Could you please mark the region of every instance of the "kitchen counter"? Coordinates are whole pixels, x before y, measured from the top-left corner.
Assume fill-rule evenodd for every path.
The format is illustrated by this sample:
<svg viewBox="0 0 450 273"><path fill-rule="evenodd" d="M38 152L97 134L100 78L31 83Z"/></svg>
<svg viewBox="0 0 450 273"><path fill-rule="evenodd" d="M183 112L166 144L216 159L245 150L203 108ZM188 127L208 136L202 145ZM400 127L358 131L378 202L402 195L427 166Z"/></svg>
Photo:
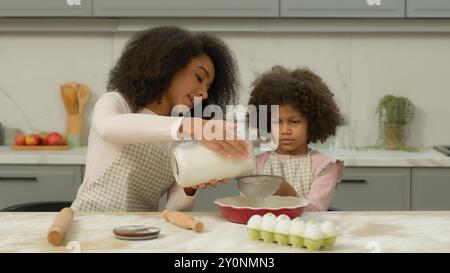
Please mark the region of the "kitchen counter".
<svg viewBox="0 0 450 273"><path fill-rule="evenodd" d="M291 246L279 246L275 244L266 244L261 241L253 241L248 238L244 225L234 224L226 221L217 213L196 212L192 213L194 217L199 219L205 224L205 232L199 233L182 229L167 222L156 211L147 213L82 213L76 214L70 230L63 245L56 247L51 246L46 240L46 234L56 213L0 213L0 252L70 252L74 251L89 252L223 252L227 253L244 252L307 252L307 249L298 249ZM341 212L305 213L302 218L307 219L330 220L336 223L341 232L334 247L330 252L450 252L450 211L440 212ZM143 224L161 227L161 233L157 239L142 241L130 241L118 240L113 236L112 229L117 226Z"/></svg>
<svg viewBox="0 0 450 273"><path fill-rule="evenodd" d="M446 156L438 151L431 149L421 152L414 152L396 151L376 149L372 149L360 151L348 149L321 149L320 152L345 161L345 166L350 167L450 167L450 157Z"/></svg>
<svg viewBox="0 0 450 273"><path fill-rule="evenodd" d="M345 161L345 166L350 167L450 167L450 158L437 151L431 149L424 152L409 152L382 150L375 150L359 151L347 149L320 149L320 152ZM0 146L0 164L45 164L68 165L84 165L86 161L86 157L87 147L78 147L63 151L13 151L7 146Z"/></svg>
<svg viewBox="0 0 450 273"><path fill-rule="evenodd" d="M60 165L85 165L86 160L87 146L72 148L67 150L45 151L23 151L11 150L9 146L4 146L0 146L0 164L31 164L35 165L37 164Z"/></svg>

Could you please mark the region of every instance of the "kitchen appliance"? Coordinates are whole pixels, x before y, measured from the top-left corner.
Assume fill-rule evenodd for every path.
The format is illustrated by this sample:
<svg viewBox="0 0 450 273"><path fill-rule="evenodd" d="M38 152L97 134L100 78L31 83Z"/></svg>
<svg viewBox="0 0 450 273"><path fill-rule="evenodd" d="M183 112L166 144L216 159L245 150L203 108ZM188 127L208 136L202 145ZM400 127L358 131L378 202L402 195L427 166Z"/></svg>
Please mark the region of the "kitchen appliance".
<svg viewBox="0 0 450 273"><path fill-rule="evenodd" d="M447 156L450 156L450 146L448 145L435 145L437 146L432 147L436 150L442 153Z"/></svg>
<svg viewBox="0 0 450 273"><path fill-rule="evenodd" d="M305 207L310 203L306 199L294 197L271 196L264 198L259 198L243 196L238 197L231 197L219 199L214 202L219 208L224 218L233 223L246 224L252 215L258 214L262 216L267 213L272 213L276 216L283 214L287 215L292 219L301 216Z"/></svg>

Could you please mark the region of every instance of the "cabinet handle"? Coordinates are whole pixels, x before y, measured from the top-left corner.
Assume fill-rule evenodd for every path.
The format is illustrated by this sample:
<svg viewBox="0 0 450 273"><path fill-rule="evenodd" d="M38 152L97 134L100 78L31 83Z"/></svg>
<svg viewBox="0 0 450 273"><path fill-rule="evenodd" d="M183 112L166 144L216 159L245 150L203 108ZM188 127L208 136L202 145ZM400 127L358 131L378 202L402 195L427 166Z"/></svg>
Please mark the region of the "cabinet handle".
<svg viewBox="0 0 450 273"><path fill-rule="evenodd" d="M364 179L344 179L340 181L343 183L366 183L368 182Z"/></svg>
<svg viewBox="0 0 450 273"><path fill-rule="evenodd" d="M37 182L37 178L35 177L0 177L0 182L10 181L19 182Z"/></svg>
<svg viewBox="0 0 450 273"><path fill-rule="evenodd" d="M66 0L66 4L69 6L81 6L81 0Z"/></svg>

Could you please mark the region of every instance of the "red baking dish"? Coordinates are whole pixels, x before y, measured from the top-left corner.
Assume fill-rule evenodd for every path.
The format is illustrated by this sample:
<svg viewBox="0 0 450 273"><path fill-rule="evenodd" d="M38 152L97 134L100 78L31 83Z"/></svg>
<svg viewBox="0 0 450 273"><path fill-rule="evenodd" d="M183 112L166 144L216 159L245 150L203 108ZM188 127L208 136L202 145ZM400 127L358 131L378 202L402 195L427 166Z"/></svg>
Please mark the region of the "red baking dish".
<svg viewBox="0 0 450 273"><path fill-rule="evenodd" d="M272 213L277 216L281 214L284 214L288 216L292 219L301 216L305 207L309 204L308 200L302 198L290 197L272 196L264 198L259 198L243 196L238 197L231 197L219 199L214 202L219 208L224 218L233 223L246 224L251 216L257 214L262 216L267 213Z"/></svg>

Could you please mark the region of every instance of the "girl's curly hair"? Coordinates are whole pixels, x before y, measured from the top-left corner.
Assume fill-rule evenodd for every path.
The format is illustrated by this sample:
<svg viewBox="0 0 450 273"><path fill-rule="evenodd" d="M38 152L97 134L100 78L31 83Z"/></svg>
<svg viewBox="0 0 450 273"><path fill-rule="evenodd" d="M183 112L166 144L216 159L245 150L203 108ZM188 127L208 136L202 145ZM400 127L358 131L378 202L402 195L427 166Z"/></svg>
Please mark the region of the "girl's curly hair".
<svg viewBox="0 0 450 273"><path fill-rule="evenodd" d="M215 67L215 78L208 92L208 99L202 104L217 104L223 107L227 104L235 104L238 85L236 64L231 52L225 43L217 37L206 33L195 33L176 27L165 27L153 28L136 34L126 45L114 68L110 71L109 80L107 87L108 91L117 91L122 94L130 106L133 112L137 112L143 107L152 102L160 102L163 95L169 86L172 78L176 72L187 66L192 59L203 54L209 56Z"/></svg>
<svg viewBox="0 0 450 273"><path fill-rule="evenodd" d="M310 70L305 68L289 70L280 66L274 66L271 71L264 73L253 82L253 89L250 96L249 105L255 105L259 114L259 105L267 105L269 110L269 117L270 117L270 105L290 105L304 115L308 123L308 143L320 141L323 143L330 136L336 134L337 126L342 125L344 120L337 105L334 100L334 95L320 77ZM271 130L270 118L268 120L267 129Z"/></svg>

